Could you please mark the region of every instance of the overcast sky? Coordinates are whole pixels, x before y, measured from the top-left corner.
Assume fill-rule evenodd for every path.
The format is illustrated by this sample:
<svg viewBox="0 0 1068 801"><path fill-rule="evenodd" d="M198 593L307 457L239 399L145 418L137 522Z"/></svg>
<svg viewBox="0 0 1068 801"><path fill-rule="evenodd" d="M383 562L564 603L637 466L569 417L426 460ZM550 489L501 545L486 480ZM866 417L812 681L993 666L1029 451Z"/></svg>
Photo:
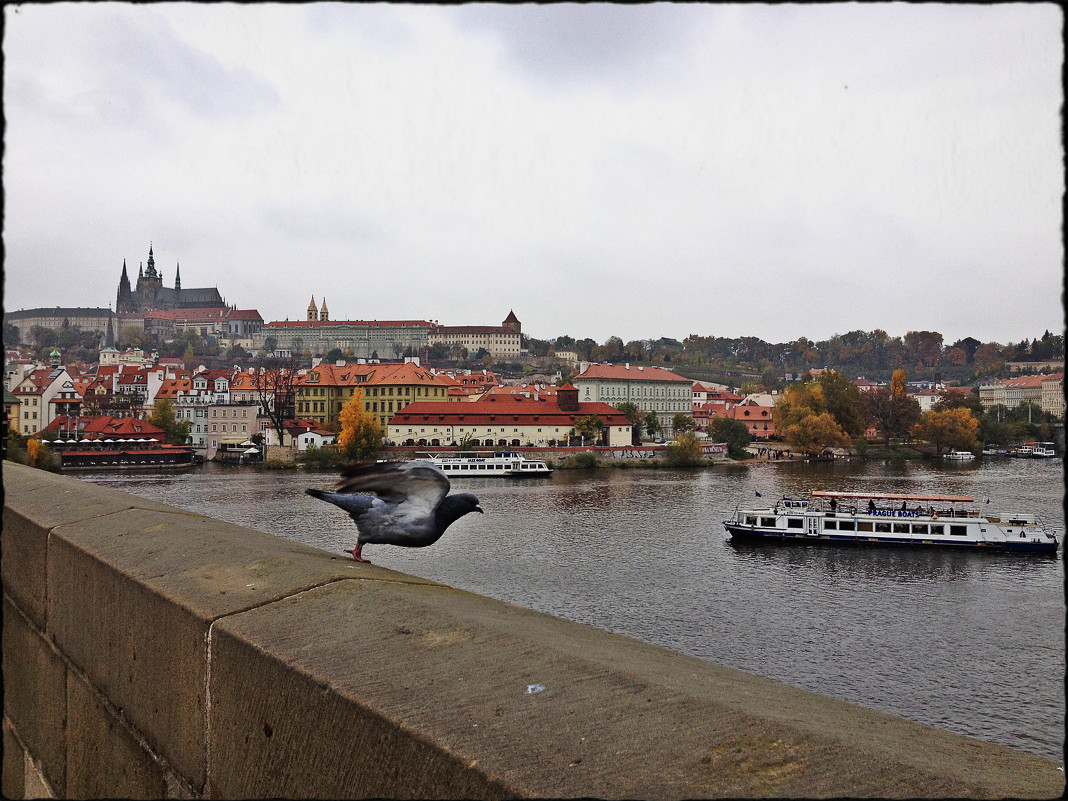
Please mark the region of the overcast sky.
<svg viewBox="0 0 1068 801"><path fill-rule="evenodd" d="M230 304L258 310L265 320L304 319L311 295L328 305L332 319L427 319L450 325L498 325L513 309L530 337L623 338L754 335L772 343L880 328L897 337L916 329L1003 343L1063 330L1062 13L1055 4L629 5L91 4L5 5L4 307L113 306L124 258L133 280L150 247L169 287L179 263L184 287L216 286Z"/></svg>

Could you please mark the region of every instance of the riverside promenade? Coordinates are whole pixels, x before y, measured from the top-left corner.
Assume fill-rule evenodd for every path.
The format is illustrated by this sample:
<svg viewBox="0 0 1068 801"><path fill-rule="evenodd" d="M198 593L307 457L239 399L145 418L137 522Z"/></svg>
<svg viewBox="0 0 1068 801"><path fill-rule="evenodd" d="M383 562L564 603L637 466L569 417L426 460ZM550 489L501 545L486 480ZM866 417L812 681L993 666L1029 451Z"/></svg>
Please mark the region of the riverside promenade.
<svg viewBox="0 0 1068 801"><path fill-rule="evenodd" d="M1066 785L1061 767L1047 759L897 718L572 622L497 601L73 479L5 463L2 542L4 718L4 796L197 798L306 797L504 798L508 797L687 798L736 797L1060 797Z"/></svg>

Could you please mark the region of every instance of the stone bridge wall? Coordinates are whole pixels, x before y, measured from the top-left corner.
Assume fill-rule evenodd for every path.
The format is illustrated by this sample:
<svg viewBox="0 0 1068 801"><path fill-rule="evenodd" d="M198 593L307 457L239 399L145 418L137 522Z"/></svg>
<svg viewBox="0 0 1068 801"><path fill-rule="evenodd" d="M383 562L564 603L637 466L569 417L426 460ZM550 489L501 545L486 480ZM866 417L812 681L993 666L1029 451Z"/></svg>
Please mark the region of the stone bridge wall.
<svg viewBox="0 0 1068 801"><path fill-rule="evenodd" d="M585 626L489 599L71 479L5 463L2 550L4 721L3 793L8 797L367 797L491 798L512 797L684 798L726 796L1060 796L1065 776L1048 760L885 715Z"/></svg>

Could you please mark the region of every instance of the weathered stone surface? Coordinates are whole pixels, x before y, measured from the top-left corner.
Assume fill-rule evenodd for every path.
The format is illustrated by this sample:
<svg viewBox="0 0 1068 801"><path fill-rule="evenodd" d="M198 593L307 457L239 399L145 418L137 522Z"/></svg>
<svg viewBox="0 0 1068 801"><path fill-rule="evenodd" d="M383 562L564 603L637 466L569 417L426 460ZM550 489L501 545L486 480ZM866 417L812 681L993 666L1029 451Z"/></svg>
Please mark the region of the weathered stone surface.
<svg viewBox="0 0 1068 801"><path fill-rule="evenodd" d="M18 732L28 751L40 761L47 780L56 791L62 794L65 780L66 665L5 597L3 601L3 630L2 639L4 694L4 713Z"/></svg>
<svg viewBox="0 0 1068 801"><path fill-rule="evenodd" d="M445 587L345 581L218 621L212 631L209 794L222 798L270 795L447 797L508 794L542 797L659 798L762 796L1058 796L1064 777L1048 760L941 731L562 620ZM425 762L420 743L433 743L450 758Z"/></svg>
<svg viewBox="0 0 1068 801"><path fill-rule="evenodd" d="M3 737L2 778L0 778L0 790L4 798L15 799L20 799L24 797L25 783L25 753L14 734L10 721L5 717L3 721Z"/></svg>
<svg viewBox="0 0 1068 801"><path fill-rule="evenodd" d="M0 535L0 575L5 591L15 599L22 610L41 628L45 628L46 568L47 534L56 526L132 508L170 509L164 505L110 489L91 485L69 478L5 461L3 468L5 499L3 514L3 531Z"/></svg>
<svg viewBox="0 0 1068 801"><path fill-rule="evenodd" d="M68 682L67 709L67 771L66 796L72 798L162 798L166 795L167 783L163 769L113 713L109 711L83 679L72 675Z"/></svg>
<svg viewBox="0 0 1068 801"><path fill-rule="evenodd" d="M213 619L338 580L356 576L373 577L385 581L420 581L398 573L348 560L283 539L207 518L170 511L126 509L53 529L48 549L49 627L58 647L105 694L196 789L204 782L204 706L207 629Z"/></svg>

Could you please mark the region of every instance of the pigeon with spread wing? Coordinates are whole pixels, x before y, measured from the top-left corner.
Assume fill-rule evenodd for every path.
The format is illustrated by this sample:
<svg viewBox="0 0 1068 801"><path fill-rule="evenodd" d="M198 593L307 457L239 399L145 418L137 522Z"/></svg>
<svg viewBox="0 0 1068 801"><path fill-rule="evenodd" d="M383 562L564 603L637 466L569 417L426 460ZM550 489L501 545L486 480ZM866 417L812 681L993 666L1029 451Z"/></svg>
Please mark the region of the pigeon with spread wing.
<svg viewBox="0 0 1068 801"><path fill-rule="evenodd" d="M357 546L349 551L358 562L370 562L361 555L364 544L390 544L405 547L424 547L435 543L453 522L471 512L483 513L477 497L469 492L449 495L450 481L441 469L427 461L415 460L406 462L361 462L346 468L333 492L307 488L307 494L332 504L348 512L358 528Z"/></svg>

